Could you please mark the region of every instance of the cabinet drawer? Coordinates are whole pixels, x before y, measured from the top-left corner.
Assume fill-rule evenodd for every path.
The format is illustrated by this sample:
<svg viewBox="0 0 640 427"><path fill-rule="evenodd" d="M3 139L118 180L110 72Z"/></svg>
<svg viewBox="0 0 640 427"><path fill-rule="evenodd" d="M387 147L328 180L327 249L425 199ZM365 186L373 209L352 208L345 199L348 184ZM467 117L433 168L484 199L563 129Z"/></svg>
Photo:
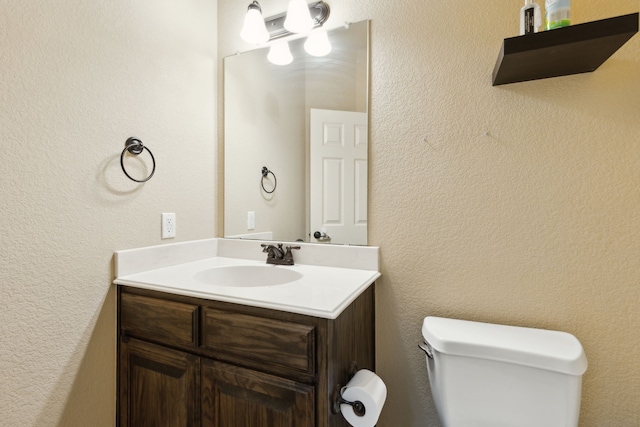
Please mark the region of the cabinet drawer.
<svg viewBox="0 0 640 427"><path fill-rule="evenodd" d="M203 347L247 359L261 362L267 365L279 366L310 374L315 374L315 330L314 326L223 311L211 308L203 308Z"/></svg>
<svg viewBox="0 0 640 427"><path fill-rule="evenodd" d="M193 347L197 346L197 331L199 306L130 294L122 293L120 311L121 330L130 335L142 338L161 341L170 344Z"/></svg>

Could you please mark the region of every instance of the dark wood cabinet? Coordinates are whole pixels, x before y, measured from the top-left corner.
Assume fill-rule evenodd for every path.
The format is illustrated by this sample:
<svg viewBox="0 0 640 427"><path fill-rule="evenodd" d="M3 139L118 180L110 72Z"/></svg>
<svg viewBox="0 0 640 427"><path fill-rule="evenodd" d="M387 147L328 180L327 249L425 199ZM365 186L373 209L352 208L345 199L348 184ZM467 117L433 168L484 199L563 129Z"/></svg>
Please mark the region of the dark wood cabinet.
<svg viewBox="0 0 640 427"><path fill-rule="evenodd" d="M188 297L124 286L118 286L119 362L118 422L121 427L156 426L278 427L349 427L341 414L335 412L333 403L337 390L349 380L355 367L374 370L374 289L373 284L344 310L336 320L222 302Z"/></svg>

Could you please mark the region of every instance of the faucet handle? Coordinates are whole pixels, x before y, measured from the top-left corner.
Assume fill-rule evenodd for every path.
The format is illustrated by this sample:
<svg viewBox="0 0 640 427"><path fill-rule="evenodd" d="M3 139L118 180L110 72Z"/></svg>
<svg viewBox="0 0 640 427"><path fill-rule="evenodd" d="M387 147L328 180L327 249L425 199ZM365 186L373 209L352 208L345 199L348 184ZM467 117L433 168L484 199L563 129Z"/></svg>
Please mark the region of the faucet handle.
<svg viewBox="0 0 640 427"><path fill-rule="evenodd" d="M291 252L291 250L299 250L302 248L299 246L286 246L286 251L284 255L284 260L291 264L288 265L293 265L294 263L293 256Z"/></svg>
<svg viewBox="0 0 640 427"><path fill-rule="evenodd" d="M284 253L281 242L277 246L272 244L261 244L262 249L263 248L262 252L264 253L268 253L269 257L280 258L281 258Z"/></svg>

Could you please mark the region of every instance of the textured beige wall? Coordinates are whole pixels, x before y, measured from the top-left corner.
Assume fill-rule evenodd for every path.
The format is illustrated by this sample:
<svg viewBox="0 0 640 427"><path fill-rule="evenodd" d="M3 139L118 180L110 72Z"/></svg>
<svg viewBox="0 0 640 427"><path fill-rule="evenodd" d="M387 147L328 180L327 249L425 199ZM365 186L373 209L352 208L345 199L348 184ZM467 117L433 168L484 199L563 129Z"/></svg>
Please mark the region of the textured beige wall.
<svg viewBox="0 0 640 427"><path fill-rule="evenodd" d="M0 231L0 425L5 426L113 426L115 422L115 294L112 287L112 251L163 243L160 239L160 212L177 212L177 241L213 237L215 228L216 5L216 0L81 2L68 0L38 1L0 0L0 216L2 224ZM129 181L120 170L119 156L126 140L131 134L143 139L158 160L155 176L145 185ZM132 174L147 172L142 159L128 159Z"/></svg>
<svg viewBox="0 0 640 427"><path fill-rule="evenodd" d="M372 20L370 202L370 244L381 246L383 276L377 287L377 366L390 391L379 425L385 427L438 426L428 388L423 356L416 345L421 338L421 321L426 314L564 330L575 334L584 345L590 363L583 385L581 427L640 426L640 364L636 361L640 348L640 217L637 210L640 202L640 119L640 35L636 36L594 73L497 87L491 87L491 73L503 38L517 35L519 2L504 0L486 2L329 0L332 9L328 27L347 21ZM234 0L219 0L219 52L221 57L246 48L237 38L246 5ZM572 9L575 24L639 11L639 0L583 0L574 2ZM284 11L287 0L261 2L266 16Z"/></svg>

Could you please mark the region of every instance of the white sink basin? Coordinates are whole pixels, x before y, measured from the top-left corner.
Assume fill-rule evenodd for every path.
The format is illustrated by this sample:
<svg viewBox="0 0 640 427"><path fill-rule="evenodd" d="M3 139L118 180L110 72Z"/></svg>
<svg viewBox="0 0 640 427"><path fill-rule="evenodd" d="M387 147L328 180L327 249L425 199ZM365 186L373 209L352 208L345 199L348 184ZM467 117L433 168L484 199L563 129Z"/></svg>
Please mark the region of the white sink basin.
<svg viewBox="0 0 640 427"><path fill-rule="evenodd" d="M233 287L259 287L279 285L292 282L300 279L304 276L296 271L272 265L235 265L231 266L222 266L200 271L193 276L195 280L209 285Z"/></svg>

